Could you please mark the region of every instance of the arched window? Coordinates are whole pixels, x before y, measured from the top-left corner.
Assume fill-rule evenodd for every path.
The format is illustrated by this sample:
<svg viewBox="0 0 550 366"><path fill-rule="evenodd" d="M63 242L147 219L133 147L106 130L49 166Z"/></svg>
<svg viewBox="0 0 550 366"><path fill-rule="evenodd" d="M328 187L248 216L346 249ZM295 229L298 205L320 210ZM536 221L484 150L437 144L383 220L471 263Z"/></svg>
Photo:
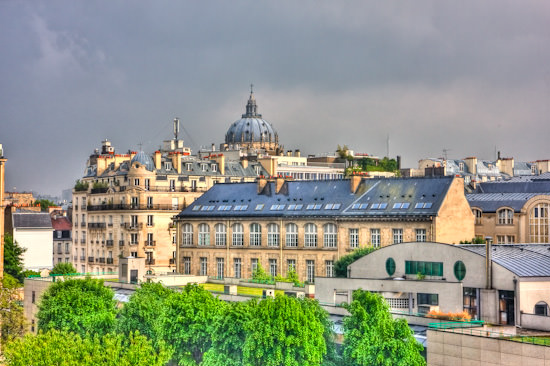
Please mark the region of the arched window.
<svg viewBox="0 0 550 366"><path fill-rule="evenodd" d="M239 223L235 223L232 227L232 245L235 246L243 246L243 225Z"/></svg>
<svg viewBox="0 0 550 366"><path fill-rule="evenodd" d="M193 245L193 228L191 224L187 223L186 223L182 225L182 245L185 246L189 246Z"/></svg>
<svg viewBox="0 0 550 366"><path fill-rule="evenodd" d="M314 223L309 223L305 225L304 247L316 247L317 245L317 227Z"/></svg>
<svg viewBox="0 0 550 366"><path fill-rule="evenodd" d="M273 247L278 247L280 242L280 240L279 225L272 223L270 225L269 223L267 227L268 231L268 246Z"/></svg>
<svg viewBox="0 0 550 366"><path fill-rule="evenodd" d="M548 316L548 305L545 301L541 301L537 303L534 308L534 314L537 315Z"/></svg>
<svg viewBox="0 0 550 366"><path fill-rule="evenodd" d="M549 243L549 223L548 216L550 205L547 203L539 203L532 208L530 212L529 218L530 232L530 242L535 243Z"/></svg>
<svg viewBox="0 0 550 366"><path fill-rule="evenodd" d="M337 245L337 228L335 224L329 223L325 225L324 226L324 247L331 248L335 248Z"/></svg>
<svg viewBox="0 0 550 366"><path fill-rule="evenodd" d="M482 212L482 211L476 208L475 207L472 211L474 215L475 219L475 222L474 220L475 225L479 225L481 224Z"/></svg>
<svg viewBox="0 0 550 366"><path fill-rule="evenodd" d="M201 225L200 223L198 230L199 230L198 237L198 245L202 246L206 246L210 245L210 232L209 225L204 223L202 223Z"/></svg>
<svg viewBox="0 0 550 366"><path fill-rule="evenodd" d="M497 212L498 220L498 224L503 225L508 225L513 224L513 210L506 208L502 209L501 209Z"/></svg>
<svg viewBox="0 0 550 366"><path fill-rule="evenodd" d="M215 225L215 245L220 246L225 246L226 244L226 225L221 223L219 223Z"/></svg>
<svg viewBox="0 0 550 366"><path fill-rule="evenodd" d="M287 247L297 247L298 243L298 227L296 224L292 223L288 223L287 225L286 223L286 233L285 242Z"/></svg>
<svg viewBox="0 0 550 366"><path fill-rule="evenodd" d="M261 246L261 228L260 224L256 223L252 223L250 226L250 246Z"/></svg>

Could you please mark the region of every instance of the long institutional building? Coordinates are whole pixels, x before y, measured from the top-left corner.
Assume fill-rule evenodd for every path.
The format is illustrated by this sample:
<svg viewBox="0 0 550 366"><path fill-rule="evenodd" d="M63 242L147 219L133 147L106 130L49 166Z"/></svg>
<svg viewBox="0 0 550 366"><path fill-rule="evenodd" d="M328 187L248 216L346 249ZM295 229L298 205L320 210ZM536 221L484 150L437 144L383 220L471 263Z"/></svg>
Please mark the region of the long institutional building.
<svg viewBox="0 0 550 366"><path fill-rule="evenodd" d="M180 213L175 219L178 230L178 273L222 277L250 278L258 263L272 275L285 275L292 266L302 280L313 281L315 276L332 277L336 260L361 246L383 247L395 243L418 241L455 243L474 237L474 216L464 195L463 180L455 177L390 179L364 179L355 175L352 179L317 181L288 181L281 178L272 180L260 179L255 183L225 184L216 185Z"/></svg>
<svg viewBox="0 0 550 366"><path fill-rule="evenodd" d="M251 91L244 113L240 119L231 124L218 151L212 146L212 150L202 150L196 155L191 155L191 151L178 137L180 121L174 120L174 138L163 142L163 147L151 154L140 152L117 153L109 140L103 141L101 149L97 149L88 159L84 175L73 190L72 210L73 236L73 263L79 272L109 272L116 271L120 257L145 257L147 271L154 274L174 272L176 268L176 231L171 218L179 213L216 183L255 182L257 177L280 174L282 166L298 179L339 178L343 177L343 170L332 167L308 167L306 158L300 157L298 151L284 155L283 146L279 144L278 135L270 123L263 119L259 113L254 95Z"/></svg>

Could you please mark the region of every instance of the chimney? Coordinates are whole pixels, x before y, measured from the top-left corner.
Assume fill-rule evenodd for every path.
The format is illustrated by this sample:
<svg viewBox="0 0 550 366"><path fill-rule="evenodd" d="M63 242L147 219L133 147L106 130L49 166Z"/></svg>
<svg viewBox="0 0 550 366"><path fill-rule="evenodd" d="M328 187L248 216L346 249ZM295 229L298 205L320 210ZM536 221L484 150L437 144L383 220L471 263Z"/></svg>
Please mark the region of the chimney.
<svg viewBox="0 0 550 366"><path fill-rule="evenodd" d="M155 165L155 169L159 170L160 168L161 170L161 152L157 150L156 152L155 150L154 161Z"/></svg>
<svg viewBox="0 0 550 366"><path fill-rule="evenodd" d="M244 158L246 159L242 159L241 162L243 168L246 169L248 166L248 159Z"/></svg>
<svg viewBox="0 0 550 366"><path fill-rule="evenodd" d="M486 289L492 289L492 237L488 236L485 238L486 242Z"/></svg>
<svg viewBox="0 0 550 366"><path fill-rule="evenodd" d="M105 170L107 166L107 158L109 157L100 155L101 156L98 156L96 164L97 168L97 176L101 175Z"/></svg>
<svg viewBox="0 0 550 366"><path fill-rule="evenodd" d="M299 149L296 149L294 153L294 156L297 157L301 157L301 153Z"/></svg>
<svg viewBox="0 0 550 366"><path fill-rule="evenodd" d="M465 163L468 168L470 174L477 175L477 158L475 157L468 157L464 159Z"/></svg>
<svg viewBox="0 0 550 366"><path fill-rule="evenodd" d="M214 143L212 143L211 146L211 150L212 152L216 151L216 148Z"/></svg>
<svg viewBox="0 0 550 366"><path fill-rule="evenodd" d="M291 157L292 155L292 151L291 150L287 150L287 157Z"/></svg>
<svg viewBox="0 0 550 366"><path fill-rule="evenodd" d="M267 179L265 178L258 178L257 181L258 185L257 186L257 193L260 194L262 194L261 193L267 184Z"/></svg>
<svg viewBox="0 0 550 366"><path fill-rule="evenodd" d="M281 177L277 177L275 181L276 185L276 193L278 194L283 186L285 182L285 179Z"/></svg>
<svg viewBox="0 0 550 366"><path fill-rule="evenodd" d="M350 179L351 189L351 193L353 193L354 194L357 190L360 184L362 179L361 176L353 175L352 175Z"/></svg>

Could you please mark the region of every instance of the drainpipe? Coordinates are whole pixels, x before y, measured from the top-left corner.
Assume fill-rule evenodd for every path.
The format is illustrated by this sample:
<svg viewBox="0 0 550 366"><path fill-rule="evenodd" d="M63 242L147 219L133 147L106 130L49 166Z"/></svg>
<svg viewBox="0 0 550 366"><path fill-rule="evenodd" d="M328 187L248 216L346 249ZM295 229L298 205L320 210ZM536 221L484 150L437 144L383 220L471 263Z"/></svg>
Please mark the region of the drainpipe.
<svg viewBox="0 0 550 366"><path fill-rule="evenodd" d="M491 258L492 252L492 237L488 236L485 238L486 242L486 289L492 289L492 256Z"/></svg>
<svg viewBox="0 0 550 366"><path fill-rule="evenodd" d="M516 277L513 278L514 288L514 305L515 319L516 327L520 327L521 329L521 312L519 309L520 303L519 305L518 290L518 282Z"/></svg>

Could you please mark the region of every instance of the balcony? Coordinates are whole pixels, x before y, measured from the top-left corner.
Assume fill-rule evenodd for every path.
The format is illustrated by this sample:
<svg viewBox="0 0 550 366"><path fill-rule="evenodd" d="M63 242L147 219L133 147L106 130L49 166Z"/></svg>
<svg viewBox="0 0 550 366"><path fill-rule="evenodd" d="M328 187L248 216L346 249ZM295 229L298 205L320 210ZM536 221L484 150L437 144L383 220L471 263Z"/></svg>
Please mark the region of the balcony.
<svg viewBox="0 0 550 366"><path fill-rule="evenodd" d="M114 242L114 240L108 239L110 240L106 240L106 246L108 247L112 247Z"/></svg>
<svg viewBox="0 0 550 366"><path fill-rule="evenodd" d="M142 229L143 227L143 223L121 223L121 228L128 230L135 230Z"/></svg>
<svg viewBox="0 0 550 366"><path fill-rule="evenodd" d="M156 241L154 240L149 240L145 241L145 246L151 246L149 247L153 246L152 247L156 246Z"/></svg>
<svg viewBox="0 0 550 366"><path fill-rule="evenodd" d="M73 259L74 263L75 262L78 260L78 256L74 256Z"/></svg>
<svg viewBox="0 0 550 366"><path fill-rule="evenodd" d="M172 265L176 264L175 263L175 258L170 258L169 260L169 264Z"/></svg>
<svg viewBox="0 0 550 366"><path fill-rule="evenodd" d="M113 264L113 258L106 258L106 263L109 264Z"/></svg>
<svg viewBox="0 0 550 366"><path fill-rule="evenodd" d="M99 188L92 188L91 190L91 194L97 194L106 193L108 189L108 187L103 187Z"/></svg>
<svg viewBox="0 0 550 366"><path fill-rule="evenodd" d="M104 223L88 223L88 228L91 229L104 229L106 228L106 224Z"/></svg>
<svg viewBox="0 0 550 366"><path fill-rule="evenodd" d="M57 252L57 254L63 254L63 252L60 248Z"/></svg>
<svg viewBox="0 0 550 366"><path fill-rule="evenodd" d="M106 258L104 257L99 257L101 258L97 258L99 259L99 263L105 263Z"/></svg>
<svg viewBox="0 0 550 366"><path fill-rule="evenodd" d="M86 257L85 256L81 256L80 259L80 261L85 261L86 259Z"/></svg>
<svg viewBox="0 0 550 366"><path fill-rule="evenodd" d="M124 244L124 240L119 240L119 246L122 246L120 247L124 246L125 242Z"/></svg>
<svg viewBox="0 0 550 366"><path fill-rule="evenodd" d="M82 244L86 244L86 239L81 239L80 242Z"/></svg>
<svg viewBox="0 0 550 366"><path fill-rule="evenodd" d="M82 205L80 206L81 210L86 210L87 208L87 206L86 205Z"/></svg>
<svg viewBox="0 0 550 366"><path fill-rule="evenodd" d="M88 206L88 211L109 211L132 210L150 210L154 211L157 210L166 211L164 210L173 211L180 211L187 207L183 204L174 205L169 203L166 204L114 204L92 205Z"/></svg>
<svg viewBox="0 0 550 366"><path fill-rule="evenodd" d="M86 227L86 222L84 221L82 222L81 223L81 227Z"/></svg>
<svg viewBox="0 0 550 366"><path fill-rule="evenodd" d="M94 257L92 256L90 257L88 257L88 262L89 262L93 263L94 261Z"/></svg>
<svg viewBox="0 0 550 366"><path fill-rule="evenodd" d="M155 259L146 259L146 265L155 265Z"/></svg>

